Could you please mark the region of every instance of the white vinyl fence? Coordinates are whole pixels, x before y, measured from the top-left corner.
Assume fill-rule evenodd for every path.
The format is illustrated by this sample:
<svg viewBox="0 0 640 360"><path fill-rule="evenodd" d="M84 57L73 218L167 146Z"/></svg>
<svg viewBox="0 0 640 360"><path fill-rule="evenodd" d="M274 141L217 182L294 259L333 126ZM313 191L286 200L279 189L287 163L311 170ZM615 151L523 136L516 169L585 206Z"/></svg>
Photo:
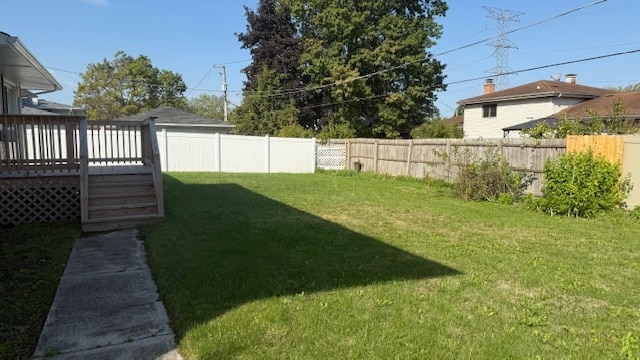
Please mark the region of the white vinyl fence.
<svg viewBox="0 0 640 360"><path fill-rule="evenodd" d="M316 143L315 139L279 138L267 136L248 136L170 131L164 129L157 134L161 157L162 171L179 172L232 172L255 173L314 173L316 165L315 161Z"/></svg>

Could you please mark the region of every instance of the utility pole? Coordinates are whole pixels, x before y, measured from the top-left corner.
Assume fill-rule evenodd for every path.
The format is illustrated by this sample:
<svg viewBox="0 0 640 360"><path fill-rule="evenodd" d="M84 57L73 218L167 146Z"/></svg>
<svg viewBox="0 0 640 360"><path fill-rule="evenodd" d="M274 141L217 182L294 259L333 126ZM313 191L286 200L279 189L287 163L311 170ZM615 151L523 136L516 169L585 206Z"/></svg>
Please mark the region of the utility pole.
<svg viewBox="0 0 640 360"><path fill-rule="evenodd" d="M224 122L228 122L228 105L227 88L226 71L226 67L223 65L214 65L214 69L215 68L221 69L220 72L222 79L221 85L222 89L223 98L224 104Z"/></svg>
<svg viewBox="0 0 640 360"><path fill-rule="evenodd" d="M509 40L509 22L519 22L519 17L525 13L520 12L483 6L488 12L487 18L496 20L498 33L496 41L487 45L495 47L496 66L491 71L496 81L496 88L500 90L508 87L509 84L506 73L511 71L508 64L508 50L511 48L517 48L515 44Z"/></svg>

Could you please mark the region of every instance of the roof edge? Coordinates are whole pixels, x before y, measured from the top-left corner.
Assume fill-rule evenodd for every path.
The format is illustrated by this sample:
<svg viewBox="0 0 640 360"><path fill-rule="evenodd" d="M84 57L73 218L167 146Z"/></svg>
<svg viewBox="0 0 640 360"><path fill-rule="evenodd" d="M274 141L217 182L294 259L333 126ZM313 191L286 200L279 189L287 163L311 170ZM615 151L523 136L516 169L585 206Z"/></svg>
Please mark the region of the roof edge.
<svg viewBox="0 0 640 360"><path fill-rule="evenodd" d="M53 85L53 89L36 89L39 90L48 90L51 92L61 90L64 88L62 86L53 76L37 59L27 48L21 41L18 37L14 36L4 33L1 34L6 35L6 43L15 51L29 62L43 77Z"/></svg>
<svg viewBox="0 0 640 360"><path fill-rule="evenodd" d="M587 99L591 99L599 97L595 95L579 94L572 93L550 92L541 93L529 94L507 96L487 98L488 99L478 99L474 100L473 98L459 101L457 104L462 105L468 105L490 103L505 101L522 100L542 98L564 97L577 98Z"/></svg>

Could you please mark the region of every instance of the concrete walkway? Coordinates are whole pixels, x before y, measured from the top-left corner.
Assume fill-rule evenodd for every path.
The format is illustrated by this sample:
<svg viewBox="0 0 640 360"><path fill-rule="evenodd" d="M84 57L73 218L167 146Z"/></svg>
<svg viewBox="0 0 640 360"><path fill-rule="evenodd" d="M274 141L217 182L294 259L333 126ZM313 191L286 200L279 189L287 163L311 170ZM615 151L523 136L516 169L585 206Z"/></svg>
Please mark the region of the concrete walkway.
<svg viewBox="0 0 640 360"><path fill-rule="evenodd" d="M34 355L35 359L56 355L53 359L161 359L165 360L182 359L175 349L174 335L169 326L164 306L160 300L147 263L144 248L135 229L88 236L78 239L75 244L43 329Z"/></svg>

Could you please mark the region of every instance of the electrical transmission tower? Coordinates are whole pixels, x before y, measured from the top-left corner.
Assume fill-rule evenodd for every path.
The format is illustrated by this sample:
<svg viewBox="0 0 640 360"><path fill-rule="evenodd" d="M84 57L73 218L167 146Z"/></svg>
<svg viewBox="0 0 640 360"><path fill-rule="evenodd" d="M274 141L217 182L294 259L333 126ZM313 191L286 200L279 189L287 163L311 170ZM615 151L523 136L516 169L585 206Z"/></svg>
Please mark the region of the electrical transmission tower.
<svg viewBox="0 0 640 360"><path fill-rule="evenodd" d="M520 12L483 6L488 12L487 18L496 20L498 35L495 41L487 45L495 47L494 55L496 59L496 65L493 69L489 70L495 80L496 90L506 89L509 85L508 79L506 73L513 71L509 66L508 55L509 49L518 47L509 40L509 22L520 22L519 17L525 13Z"/></svg>

